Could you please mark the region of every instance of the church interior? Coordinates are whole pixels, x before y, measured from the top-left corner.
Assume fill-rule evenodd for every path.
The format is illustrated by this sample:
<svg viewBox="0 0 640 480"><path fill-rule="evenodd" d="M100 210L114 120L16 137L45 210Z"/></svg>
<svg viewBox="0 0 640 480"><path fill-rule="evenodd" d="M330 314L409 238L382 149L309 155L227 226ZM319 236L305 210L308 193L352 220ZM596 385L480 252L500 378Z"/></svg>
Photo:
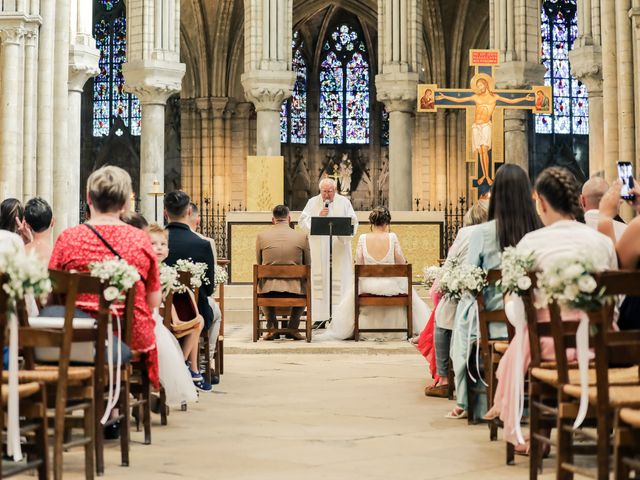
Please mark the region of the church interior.
<svg viewBox="0 0 640 480"><path fill-rule="evenodd" d="M357 238L375 232L378 207L394 217L382 224L402 246L403 263L410 264L403 294L410 325L412 295L424 302L435 324L438 299L427 279L427 266L445 266L459 233L468 227L471 210L481 204L492 221L502 215L489 205L503 166L514 165L526 173L531 191L551 167L571 172L570 192L584 195L591 178L616 186L622 163L635 173L640 169L640 0L4 0L0 2L0 200L43 198L53 212L49 242L95 215L96 201L89 193L93 173L106 166L120 167L130 176L131 190L125 209L163 227L174 221L166 200L171 193L186 192L199 220L193 232L212 240L212 260L226 273L210 299L222 318L215 340L200 339L208 375L214 395L201 394L197 403L168 408L168 422L145 407L132 409L130 467L118 441L96 447L97 474L110 478L348 478L567 479L586 474L599 480L640 478L640 381L632 371L630 411L611 407L605 427L597 423L598 406L582 404L597 386L585 383L586 367L593 376L597 365L578 362L565 380L554 369L554 382L576 387L586 428L595 427L595 453L575 467L563 467L580 448L564 450L569 422L560 414L578 415L577 399L565 412L559 407L570 395L560 388L540 414L533 400L546 401L550 384L528 377L521 387L525 428L541 438L550 417L558 416L558 438L549 451L540 440L519 439L515 447L503 438L508 422L482 416L493 403L498 363L504 356L479 323L485 300L475 303L474 356L467 352L466 382L474 381L468 397L483 397L477 405L452 407L453 385L439 399L429 398L429 388L453 384L455 361L452 356L447 375L434 374L438 344L430 329L431 358L419 344L429 327L407 325L405 339L358 341L358 325L346 341L315 341L328 319L317 317L304 342L265 342L258 324L260 316L255 240L277 224L275 205L288 206L284 218L300 232L309 204L327 183L351 206L353 241L343 248L348 270L362 255ZM37 465L39 478L89 478L87 450L57 451L63 435L50 426L54 457ZM5 371L3 440L4 456L15 458L17 415L10 391L19 390ZM638 244L606 232L596 218L595 229L611 238L615 266L637 279L639 262L629 267L620 250ZM632 193L615 207L614 221L626 222L631 231L639 212ZM332 264L323 299L334 309L344 295ZM19 327L9 309L0 326L14 325L3 341L8 345ZM0 475L19 473L40 452L29 444L26 461ZM620 282L620 292L640 299L639 284ZM310 284L316 274L312 263L306 277ZM21 410L33 416L35 402ZM306 326L310 325L311 303L307 303ZM36 392L47 382L36 376ZM534 193L534 210L544 219ZM23 439L42 438L32 430ZM636 371L640 357L630 354Z"/></svg>

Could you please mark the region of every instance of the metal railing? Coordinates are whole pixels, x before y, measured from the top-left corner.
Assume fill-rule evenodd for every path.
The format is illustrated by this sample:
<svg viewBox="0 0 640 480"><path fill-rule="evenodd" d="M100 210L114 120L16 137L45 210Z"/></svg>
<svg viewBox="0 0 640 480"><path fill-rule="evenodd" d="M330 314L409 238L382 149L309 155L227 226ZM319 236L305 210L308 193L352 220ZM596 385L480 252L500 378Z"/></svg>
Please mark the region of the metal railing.
<svg viewBox="0 0 640 480"><path fill-rule="evenodd" d="M442 259L446 258L447 252L454 241L458 232L463 226L463 222L466 211L466 198L461 196L455 204L450 201L443 206L441 201L433 205L429 202L421 204L421 198L415 198L415 209L418 211L444 211L445 216L445 220L441 236L441 250L440 254Z"/></svg>
<svg viewBox="0 0 640 480"><path fill-rule="evenodd" d="M227 212L235 212L246 211L246 207L241 204L231 206L231 203L223 204L219 202L214 203L208 198L204 198L201 205L199 205L201 222L199 228L200 233L210 238L213 238L216 244L218 258L227 258L227 249L228 243L226 223Z"/></svg>

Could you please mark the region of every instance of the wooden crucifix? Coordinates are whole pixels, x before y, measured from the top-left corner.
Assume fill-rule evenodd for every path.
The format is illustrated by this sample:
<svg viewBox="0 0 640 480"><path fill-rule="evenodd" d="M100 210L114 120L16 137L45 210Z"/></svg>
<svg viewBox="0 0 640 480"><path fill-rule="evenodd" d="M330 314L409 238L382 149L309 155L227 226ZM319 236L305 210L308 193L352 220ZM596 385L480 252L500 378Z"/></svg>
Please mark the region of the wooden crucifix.
<svg viewBox="0 0 640 480"><path fill-rule="evenodd" d="M550 86L535 86L528 90L495 90L494 68L499 66L499 50L470 50L470 66L475 67L475 74L470 81L470 89L442 89L434 84L418 84L418 112L435 112L440 108L467 108L467 161L477 164L471 179L471 186L477 189L480 198L489 193L498 163L504 163L504 132L503 109L517 109L530 110L535 113L544 113L548 114L552 112L552 94Z"/></svg>

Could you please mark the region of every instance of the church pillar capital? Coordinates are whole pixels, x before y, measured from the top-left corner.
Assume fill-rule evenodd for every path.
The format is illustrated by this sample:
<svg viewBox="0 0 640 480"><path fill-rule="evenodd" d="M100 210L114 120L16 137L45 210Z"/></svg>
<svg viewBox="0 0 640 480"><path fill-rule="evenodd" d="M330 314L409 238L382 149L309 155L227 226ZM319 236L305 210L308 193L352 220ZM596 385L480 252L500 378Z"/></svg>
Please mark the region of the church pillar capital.
<svg viewBox="0 0 640 480"><path fill-rule="evenodd" d="M181 84L186 68L185 64L176 62L169 62L155 59L151 60L147 59L132 62L128 62L123 65L123 73L125 80L125 90L138 96L142 104L159 104L164 105L169 97L181 90Z"/></svg>
<svg viewBox="0 0 640 480"><path fill-rule="evenodd" d="M508 61L500 64L499 68L495 69L496 87L506 89L527 89L534 85L543 85L544 81L544 77L546 70L544 65L538 63L522 61Z"/></svg>
<svg viewBox="0 0 640 480"><path fill-rule="evenodd" d="M181 98L180 101L180 107L181 111L192 113L196 110L195 99L193 98Z"/></svg>
<svg viewBox="0 0 640 480"><path fill-rule="evenodd" d="M256 70L242 75L242 82L246 96L254 105L257 111L266 111L279 112L281 108L282 102L291 96L296 76L295 72L289 71L278 71Z"/></svg>
<svg viewBox="0 0 640 480"><path fill-rule="evenodd" d="M377 99L385 104L386 109L390 112L397 111L407 113L413 113L415 109L417 94L417 86L419 78L418 73L392 73L377 75L375 80L376 86Z"/></svg>
<svg viewBox="0 0 640 480"><path fill-rule="evenodd" d="M602 50L600 46L592 45L576 48L569 52L569 56L571 63L571 67L573 75L587 86L589 96L596 95L602 96L603 85L602 64Z"/></svg>
<svg viewBox="0 0 640 480"><path fill-rule="evenodd" d="M27 33L29 31L22 25L17 25L12 22L7 25L4 20L0 20L0 42L3 46L6 45L19 45Z"/></svg>
<svg viewBox="0 0 640 480"><path fill-rule="evenodd" d="M236 117L240 119L248 119L252 113L253 107L252 103L248 102L239 102L236 106L235 110L236 112Z"/></svg>
<svg viewBox="0 0 640 480"><path fill-rule="evenodd" d="M97 75L100 71L98 65L100 55L99 51L95 48L95 41L93 46L82 44L71 44L69 52L69 91L82 92L84 85L88 79Z"/></svg>
<svg viewBox="0 0 640 480"><path fill-rule="evenodd" d="M219 119L223 118L226 109L229 103L228 97L211 97L207 100L209 100L209 105L214 119Z"/></svg>

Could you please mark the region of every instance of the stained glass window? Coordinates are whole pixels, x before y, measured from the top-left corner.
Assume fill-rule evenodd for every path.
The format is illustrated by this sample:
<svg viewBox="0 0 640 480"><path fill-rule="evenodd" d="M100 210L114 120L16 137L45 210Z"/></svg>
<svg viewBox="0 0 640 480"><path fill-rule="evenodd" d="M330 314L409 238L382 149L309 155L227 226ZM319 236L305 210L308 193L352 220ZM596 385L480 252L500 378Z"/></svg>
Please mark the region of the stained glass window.
<svg viewBox="0 0 640 480"><path fill-rule="evenodd" d="M293 51L292 64L293 71L297 74L291 98L282 103L280 115L280 137L281 143L286 143L305 144L307 140L307 64L303 52L304 44L298 31L293 33L292 47Z"/></svg>
<svg viewBox="0 0 640 480"><path fill-rule="evenodd" d="M115 119L120 117L133 135L141 135L141 108L138 98L124 91L124 79L122 71L122 66L126 60L126 18L123 0L98 0L94 6L94 17L96 21L94 27L94 36L100 53L99 68L101 73L94 79L93 100L93 135L98 137L109 135L111 127Z"/></svg>
<svg viewBox="0 0 640 480"><path fill-rule="evenodd" d="M320 144L369 144L370 126L370 72L366 45L361 33L353 27L342 23L330 33L323 45L320 73Z"/></svg>
<svg viewBox="0 0 640 480"><path fill-rule="evenodd" d="M381 113L381 143L384 147L389 145L389 113L383 105Z"/></svg>
<svg viewBox="0 0 640 480"><path fill-rule="evenodd" d="M583 83L572 76L569 53L577 36L576 0L546 0L543 4L541 14L541 28L542 42L541 59L546 68L545 85L551 85L553 93L553 114L547 115L540 114L535 116L535 127L536 133L547 134L563 134L588 135L589 131L588 114L588 95L586 87Z"/></svg>

